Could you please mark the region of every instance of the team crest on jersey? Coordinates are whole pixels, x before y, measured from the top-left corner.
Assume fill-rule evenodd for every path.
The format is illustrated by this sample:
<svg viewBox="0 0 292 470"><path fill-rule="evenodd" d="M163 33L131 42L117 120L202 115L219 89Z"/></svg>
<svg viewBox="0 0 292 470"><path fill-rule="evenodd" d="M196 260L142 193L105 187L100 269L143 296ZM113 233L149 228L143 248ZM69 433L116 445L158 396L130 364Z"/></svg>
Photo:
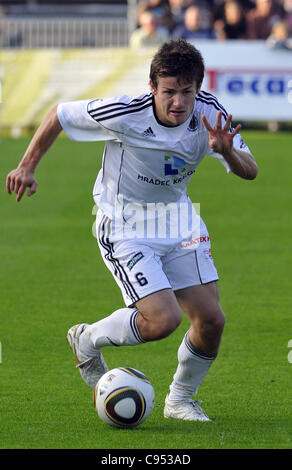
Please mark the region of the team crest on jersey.
<svg viewBox="0 0 292 470"><path fill-rule="evenodd" d="M193 132L197 130L198 126L198 119L195 115L194 113L193 115L190 122L188 127L187 130L191 132Z"/></svg>
<svg viewBox="0 0 292 470"><path fill-rule="evenodd" d="M170 175L177 175L179 172L182 173L186 170L185 165L186 167L186 162L181 158L174 156L169 156L165 155L164 159L167 163L166 162L164 166L165 170L165 176Z"/></svg>

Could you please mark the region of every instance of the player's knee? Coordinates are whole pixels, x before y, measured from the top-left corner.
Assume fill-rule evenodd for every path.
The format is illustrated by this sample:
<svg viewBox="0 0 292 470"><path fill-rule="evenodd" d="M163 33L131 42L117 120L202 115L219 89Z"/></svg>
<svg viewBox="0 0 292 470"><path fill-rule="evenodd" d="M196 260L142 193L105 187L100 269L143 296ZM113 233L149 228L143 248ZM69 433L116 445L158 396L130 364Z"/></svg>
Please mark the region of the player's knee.
<svg viewBox="0 0 292 470"><path fill-rule="evenodd" d="M180 324L182 319L182 315L181 312L171 312L166 314L162 325L161 326L161 332L163 335L163 337L166 337L170 335Z"/></svg>
<svg viewBox="0 0 292 470"><path fill-rule="evenodd" d="M202 333L206 338L210 337L217 337L222 335L224 329L225 323L225 318L224 314L220 308L218 308L218 310L207 316L204 319L201 323L201 327Z"/></svg>
<svg viewBox="0 0 292 470"><path fill-rule="evenodd" d="M205 340L212 340L215 338L220 338L223 332L225 324L225 317L219 305L218 308L213 308L212 310L201 312L201 315L196 315L192 320L192 324L195 331L197 331L201 338Z"/></svg>
<svg viewBox="0 0 292 470"><path fill-rule="evenodd" d="M161 311L157 312L156 320L153 325L153 336L156 339L162 339L170 335L180 324L182 319L182 315L180 311L166 310Z"/></svg>

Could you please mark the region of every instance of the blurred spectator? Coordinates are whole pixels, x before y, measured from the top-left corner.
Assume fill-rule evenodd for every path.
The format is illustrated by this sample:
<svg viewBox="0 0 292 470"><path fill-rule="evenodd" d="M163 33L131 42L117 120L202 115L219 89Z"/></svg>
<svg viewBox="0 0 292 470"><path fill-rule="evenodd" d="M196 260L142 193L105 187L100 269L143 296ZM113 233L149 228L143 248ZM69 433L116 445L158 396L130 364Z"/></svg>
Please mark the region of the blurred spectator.
<svg viewBox="0 0 292 470"><path fill-rule="evenodd" d="M193 5L200 7L202 16L202 23L205 24L205 23L209 24L212 10L213 6L213 0L169 0L170 7L173 18L174 27L181 25L184 21L185 13L188 8Z"/></svg>
<svg viewBox="0 0 292 470"><path fill-rule="evenodd" d="M218 0L213 7L213 20L214 24L217 20L221 20L224 21L225 19L225 8L227 4L232 2L234 0ZM255 7L255 0L237 0L237 1L240 5L244 13L244 16L250 10Z"/></svg>
<svg viewBox="0 0 292 470"><path fill-rule="evenodd" d="M271 32L273 25L281 19L281 10L278 3L277 5L274 0L256 0L256 6L248 12L246 16L247 24L247 35L248 39L267 39Z"/></svg>
<svg viewBox="0 0 292 470"><path fill-rule="evenodd" d="M140 14L139 20L139 25L140 27L133 32L130 39L130 46L134 48L149 47L155 47L160 45L168 39L169 39L169 34L166 29L161 27L157 25L157 21L155 17L151 11L145 11Z"/></svg>
<svg viewBox="0 0 292 470"><path fill-rule="evenodd" d="M137 20L139 24L139 19L142 13L146 11L151 11L154 16L156 21L157 27L162 27L166 28L169 33L172 30L174 25L173 22L173 17L171 11L169 0L139 0L137 7Z"/></svg>
<svg viewBox="0 0 292 470"><path fill-rule="evenodd" d="M283 0L282 6L283 10L283 16L287 25L289 33L292 34L292 0Z"/></svg>
<svg viewBox="0 0 292 470"><path fill-rule="evenodd" d="M271 49L287 49L292 50L292 35L289 35L289 32L287 24L283 21L279 21L273 26L271 34L267 39L267 46Z"/></svg>
<svg viewBox="0 0 292 470"><path fill-rule="evenodd" d="M169 0L170 8L172 14L173 20L173 27L175 27L179 24L183 23L184 22L184 18L185 12L188 6L190 6L190 0Z"/></svg>
<svg viewBox="0 0 292 470"><path fill-rule="evenodd" d="M188 7L185 13L184 18L184 22L178 25L173 31L172 36L174 39L181 38L186 40L195 38L206 39L215 39L216 37L214 32L211 26L211 20L207 24L206 18L203 19L202 11L200 7L196 5L191 5L193 6Z"/></svg>
<svg viewBox="0 0 292 470"><path fill-rule="evenodd" d="M246 39L246 22L245 17L244 10L240 2L236 0L232 0L224 3L224 13L222 19L218 19L215 21L213 26L218 40L235 39Z"/></svg>

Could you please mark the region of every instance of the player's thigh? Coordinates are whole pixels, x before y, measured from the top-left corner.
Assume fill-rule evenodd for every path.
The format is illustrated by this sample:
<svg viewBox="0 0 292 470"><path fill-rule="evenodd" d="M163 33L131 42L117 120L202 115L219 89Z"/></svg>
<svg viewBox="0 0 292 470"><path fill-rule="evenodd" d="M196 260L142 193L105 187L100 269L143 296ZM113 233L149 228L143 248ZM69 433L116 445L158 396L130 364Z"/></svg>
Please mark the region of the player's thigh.
<svg viewBox="0 0 292 470"><path fill-rule="evenodd" d="M162 264L160 259L151 247L130 239L126 239L116 240L112 237L110 221L104 217L99 227L97 239L102 257L104 262L112 274L122 293L125 304L129 307L133 306L140 300L156 292L166 289L171 289L171 285L162 269Z"/></svg>
<svg viewBox="0 0 292 470"><path fill-rule="evenodd" d="M175 291L175 294L179 304L182 309L187 315L193 325L208 327L211 330L215 330L222 331L225 323L225 317L220 304L219 290L217 281L213 281L209 283L191 286Z"/></svg>
<svg viewBox="0 0 292 470"><path fill-rule="evenodd" d="M186 287L206 284L218 280L218 275L211 253L211 243L207 228L202 219L201 218L200 231L200 236L186 242L177 243L176 247L165 256L161 258L163 265L163 269L166 275L169 280L174 291L186 288Z"/></svg>
<svg viewBox="0 0 292 470"><path fill-rule="evenodd" d="M179 304L184 312L191 318L193 318L197 316L208 317L212 316L214 311L218 309L220 305L219 292L217 280L209 283L191 286L181 289L175 291L175 295Z"/></svg>
<svg viewBox="0 0 292 470"><path fill-rule="evenodd" d="M213 322L222 321L223 315L219 301L219 292L217 283L218 275L211 253L211 244L209 234L206 225L201 218L200 227L200 236L185 243L183 242L177 245L175 249L166 256L162 258L163 268L171 284L180 305L183 310L189 317L192 322L196 321Z"/></svg>
<svg viewBox="0 0 292 470"><path fill-rule="evenodd" d="M180 323L181 317L181 312L175 296L172 290L172 286L163 270L161 259L150 245L146 245L134 239L124 239L115 241L112 236L110 221L105 216L101 222L98 232L98 242L103 259L121 290L126 306L138 308L141 316L144 323L152 323L153 327L159 332L166 334L166 330L171 331Z"/></svg>

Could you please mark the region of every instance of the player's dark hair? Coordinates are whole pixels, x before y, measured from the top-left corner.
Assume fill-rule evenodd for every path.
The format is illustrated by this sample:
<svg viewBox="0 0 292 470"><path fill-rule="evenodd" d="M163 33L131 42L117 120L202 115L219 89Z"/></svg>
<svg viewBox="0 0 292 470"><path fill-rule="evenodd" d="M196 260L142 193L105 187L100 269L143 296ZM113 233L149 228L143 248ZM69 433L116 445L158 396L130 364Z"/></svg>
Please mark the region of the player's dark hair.
<svg viewBox="0 0 292 470"><path fill-rule="evenodd" d="M168 77L166 76L176 77L186 83L191 83L195 81L199 89L201 85L204 77L204 61L200 52L190 43L183 39L179 39L175 40L169 40L163 44L153 58L150 67L150 78L156 89L157 87L159 77Z"/></svg>

